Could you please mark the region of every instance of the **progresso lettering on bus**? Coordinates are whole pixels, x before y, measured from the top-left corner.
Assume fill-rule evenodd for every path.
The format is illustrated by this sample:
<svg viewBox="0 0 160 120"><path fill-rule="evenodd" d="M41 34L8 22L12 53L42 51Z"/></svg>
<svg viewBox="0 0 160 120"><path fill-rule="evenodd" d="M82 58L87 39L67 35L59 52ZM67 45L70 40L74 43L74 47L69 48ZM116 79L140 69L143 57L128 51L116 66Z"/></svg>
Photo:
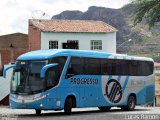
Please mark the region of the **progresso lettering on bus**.
<svg viewBox="0 0 160 120"><path fill-rule="evenodd" d="M98 79L96 78L71 78L71 82L70 80L71 84L87 84L85 85L90 84L98 84Z"/></svg>

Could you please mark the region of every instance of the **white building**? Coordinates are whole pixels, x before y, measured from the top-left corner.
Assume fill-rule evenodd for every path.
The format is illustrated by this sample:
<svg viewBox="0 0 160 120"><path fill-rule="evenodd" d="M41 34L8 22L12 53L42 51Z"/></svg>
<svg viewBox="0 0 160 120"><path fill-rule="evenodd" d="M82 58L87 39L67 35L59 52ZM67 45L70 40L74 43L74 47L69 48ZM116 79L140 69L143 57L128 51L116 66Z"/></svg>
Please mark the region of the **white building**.
<svg viewBox="0 0 160 120"><path fill-rule="evenodd" d="M91 50L101 51L105 52L116 53L116 34L117 30L113 27L105 23L100 21L80 20L39 20L31 19L33 20L29 20L29 50L46 49L70 49Z"/></svg>

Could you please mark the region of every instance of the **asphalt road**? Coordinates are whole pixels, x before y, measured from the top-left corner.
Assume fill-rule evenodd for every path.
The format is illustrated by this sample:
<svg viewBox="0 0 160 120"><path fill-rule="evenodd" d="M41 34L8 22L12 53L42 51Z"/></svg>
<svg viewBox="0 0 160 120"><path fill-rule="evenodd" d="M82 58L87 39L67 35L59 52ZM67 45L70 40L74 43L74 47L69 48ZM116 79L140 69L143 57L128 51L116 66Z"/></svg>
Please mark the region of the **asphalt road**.
<svg viewBox="0 0 160 120"><path fill-rule="evenodd" d="M137 108L133 111L120 111L122 110L117 108L113 108L108 112L101 112L96 108L77 109L74 109L72 114L70 115L65 115L63 111L56 112L54 111L43 111L41 115L39 116L36 115L34 110L15 110L8 108L0 108L0 120L32 120L30 119L37 120L160 120L160 107L135 107Z"/></svg>

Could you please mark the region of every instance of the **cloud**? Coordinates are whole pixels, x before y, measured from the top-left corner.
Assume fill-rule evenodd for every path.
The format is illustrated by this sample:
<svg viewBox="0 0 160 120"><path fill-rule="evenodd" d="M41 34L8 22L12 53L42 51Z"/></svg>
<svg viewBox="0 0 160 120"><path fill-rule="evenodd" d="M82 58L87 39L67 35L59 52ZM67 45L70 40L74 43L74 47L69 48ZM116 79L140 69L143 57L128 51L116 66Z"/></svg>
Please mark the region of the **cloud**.
<svg viewBox="0 0 160 120"><path fill-rule="evenodd" d="M43 11L51 16L58 14L65 10L79 10L83 11L83 12L87 10L89 6L101 6L115 8L119 8L130 0L31 0L33 1L27 0L0 0L0 16L1 14L0 21L0 35L12 33L16 32L20 32L27 33L28 31L28 19L31 19L31 13L36 10L40 10Z"/></svg>

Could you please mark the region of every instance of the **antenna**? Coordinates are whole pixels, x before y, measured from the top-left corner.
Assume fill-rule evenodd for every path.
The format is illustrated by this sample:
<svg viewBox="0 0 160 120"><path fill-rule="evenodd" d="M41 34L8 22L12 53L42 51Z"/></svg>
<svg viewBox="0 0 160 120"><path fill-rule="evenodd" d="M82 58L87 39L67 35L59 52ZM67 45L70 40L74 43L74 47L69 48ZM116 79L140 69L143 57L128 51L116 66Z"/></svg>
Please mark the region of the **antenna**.
<svg viewBox="0 0 160 120"><path fill-rule="evenodd" d="M51 16L44 12L39 10L34 10L36 11L32 11L31 17L33 18L31 19L46 19L51 20Z"/></svg>

